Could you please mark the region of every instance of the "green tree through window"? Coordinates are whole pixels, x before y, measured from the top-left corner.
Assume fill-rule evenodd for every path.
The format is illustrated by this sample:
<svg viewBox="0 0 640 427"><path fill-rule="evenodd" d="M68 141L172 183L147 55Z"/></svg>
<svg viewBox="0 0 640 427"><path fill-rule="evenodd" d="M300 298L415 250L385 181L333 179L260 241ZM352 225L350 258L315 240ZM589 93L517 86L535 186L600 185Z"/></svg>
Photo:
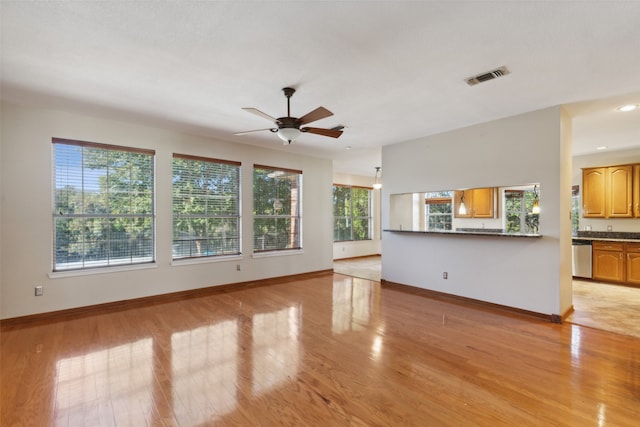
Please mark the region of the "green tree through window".
<svg viewBox="0 0 640 427"><path fill-rule="evenodd" d="M301 249L301 233L302 171L275 168L270 166L254 165L253 178L253 213L254 219L253 224L254 252L262 252L267 251Z"/></svg>
<svg viewBox="0 0 640 427"><path fill-rule="evenodd" d="M174 154L172 187L173 197L173 259L240 254L240 210L239 203L240 181L240 163L178 154Z"/></svg>
<svg viewBox="0 0 640 427"><path fill-rule="evenodd" d="M443 192L427 192L425 195L425 211L427 227L427 230L452 230L452 191L445 191Z"/></svg>
<svg viewBox="0 0 640 427"><path fill-rule="evenodd" d="M533 190L505 190L505 231L508 233L538 233L539 215L532 213L533 203L536 196Z"/></svg>
<svg viewBox="0 0 640 427"><path fill-rule="evenodd" d="M371 240L372 219L371 212L371 198L372 190L369 188L339 185L333 185L334 232L334 241Z"/></svg>
<svg viewBox="0 0 640 427"><path fill-rule="evenodd" d="M154 262L154 151L54 138L54 213L54 248L53 257L54 271L150 262Z"/></svg>

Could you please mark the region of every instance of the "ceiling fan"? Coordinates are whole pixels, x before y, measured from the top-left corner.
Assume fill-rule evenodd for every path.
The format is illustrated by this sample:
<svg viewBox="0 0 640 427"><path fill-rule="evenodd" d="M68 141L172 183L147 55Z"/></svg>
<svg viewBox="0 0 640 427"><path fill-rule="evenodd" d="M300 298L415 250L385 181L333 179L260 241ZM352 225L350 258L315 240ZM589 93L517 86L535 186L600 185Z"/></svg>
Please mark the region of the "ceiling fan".
<svg viewBox="0 0 640 427"><path fill-rule="evenodd" d="M249 133L267 130L276 133L284 141L284 145L288 145L300 135L300 133L306 132L329 137L338 138L343 133L341 129L345 126L337 126L332 129L302 126L310 123L333 115L333 113L323 107L319 107L303 116L299 118L292 117L290 111L290 98L295 93L295 89L288 87L282 88L287 101L287 117L275 118L255 108L241 108L244 110L262 117L274 123L278 127L253 130L235 133L233 135L244 135Z"/></svg>

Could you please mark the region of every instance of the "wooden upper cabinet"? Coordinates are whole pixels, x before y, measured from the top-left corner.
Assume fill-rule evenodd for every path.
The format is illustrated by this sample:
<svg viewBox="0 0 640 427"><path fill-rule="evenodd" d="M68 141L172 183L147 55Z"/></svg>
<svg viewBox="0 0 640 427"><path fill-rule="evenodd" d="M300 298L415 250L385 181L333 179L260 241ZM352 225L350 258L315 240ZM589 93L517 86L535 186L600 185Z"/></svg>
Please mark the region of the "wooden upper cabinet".
<svg viewBox="0 0 640 427"><path fill-rule="evenodd" d="M480 188L473 190L473 216L476 218L495 218L495 188Z"/></svg>
<svg viewBox="0 0 640 427"><path fill-rule="evenodd" d="M635 217L640 217L640 165L634 165L634 179L633 188L634 194L633 199L634 209L633 207Z"/></svg>
<svg viewBox="0 0 640 427"><path fill-rule="evenodd" d="M633 165L620 166L608 167L606 171L606 191L607 195L606 202L606 217L611 218L626 218L633 217L633 193L632 189L633 179Z"/></svg>
<svg viewBox="0 0 640 427"><path fill-rule="evenodd" d="M492 187L487 188L478 188L454 192L454 218L495 218L497 214L496 203L496 188ZM459 209L462 198L464 198L464 202L466 209L466 214L460 214Z"/></svg>
<svg viewBox="0 0 640 427"><path fill-rule="evenodd" d="M588 218L603 218L606 216L605 201L606 168L602 167L594 168L583 169L582 197L583 211L583 217Z"/></svg>

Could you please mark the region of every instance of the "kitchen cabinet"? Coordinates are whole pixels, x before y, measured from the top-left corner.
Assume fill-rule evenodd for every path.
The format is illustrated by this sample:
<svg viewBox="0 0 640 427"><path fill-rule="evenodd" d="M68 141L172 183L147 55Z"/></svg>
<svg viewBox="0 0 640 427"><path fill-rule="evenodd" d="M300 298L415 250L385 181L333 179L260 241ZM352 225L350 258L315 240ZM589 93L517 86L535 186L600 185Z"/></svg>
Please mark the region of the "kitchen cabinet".
<svg viewBox="0 0 640 427"><path fill-rule="evenodd" d="M633 198L634 208L634 215L636 218L640 218L640 165L634 165L633 184L634 194Z"/></svg>
<svg viewBox="0 0 640 427"><path fill-rule="evenodd" d="M605 192L606 168L602 167L593 168L583 169L582 197L583 211L583 217L588 218L604 218L606 214L605 205Z"/></svg>
<svg viewBox="0 0 640 427"><path fill-rule="evenodd" d="M593 255L592 278L600 280L618 282L625 282L625 255L624 243L603 241L593 241Z"/></svg>
<svg viewBox="0 0 640 427"><path fill-rule="evenodd" d="M496 195L496 188L492 187L487 188L478 188L454 192L454 217L459 218L497 218ZM466 213L463 214L459 213L460 202L463 198L466 209Z"/></svg>
<svg viewBox="0 0 640 427"><path fill-rule="evenodd" d="M628 218L633 217L633 194L632 190L633 178L633 165L625 165L621 166L607 167L605 188L606 194L606 218Z"/></svg>
<svg viewBox="0 0 640 427"><path fill-rule="evenodd" d="M583 218L625 218L640 217L640 165L621 165L619 166L583 168L582 200L583 206Z"/></svg>
<svg viewBox="0 0 640 427"><path fill-rule="evenodd" d="M626 283L634 285L640 285L640 243L626 243Z"/></svg>

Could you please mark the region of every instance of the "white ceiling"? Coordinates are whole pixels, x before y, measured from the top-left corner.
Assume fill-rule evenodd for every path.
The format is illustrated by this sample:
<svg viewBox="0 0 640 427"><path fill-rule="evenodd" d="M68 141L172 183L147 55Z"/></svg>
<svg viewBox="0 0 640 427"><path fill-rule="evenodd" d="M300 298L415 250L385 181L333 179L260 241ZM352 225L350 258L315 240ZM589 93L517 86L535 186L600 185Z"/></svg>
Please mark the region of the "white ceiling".
<svg viewBox="0 0 640 427"><path fill-rule="evenodd" d="M75 110L121 120L133 120L222 139L334 159L334 171L372 175L380 162L380 147L486 121L566 103L574 121L574 154L586 154L605 144L612 150L640 146L640 111L619 114L614 108L626 102L640 104L640 1L303 1L208 1L90 2L68 1L30 2L1 0L2 97L10 101ZM286 100L281 91L286 85L298 89L291 101L291 114L298 117L321 105L336 114L313 124L318 127L347 126L338 140L305 133L287 148L269 131L234 137L233 132L271 127L267 120L240 110L251 106L275 117L286 116ZM506 65L512 74L470 88L464 79Z"/></svg>

